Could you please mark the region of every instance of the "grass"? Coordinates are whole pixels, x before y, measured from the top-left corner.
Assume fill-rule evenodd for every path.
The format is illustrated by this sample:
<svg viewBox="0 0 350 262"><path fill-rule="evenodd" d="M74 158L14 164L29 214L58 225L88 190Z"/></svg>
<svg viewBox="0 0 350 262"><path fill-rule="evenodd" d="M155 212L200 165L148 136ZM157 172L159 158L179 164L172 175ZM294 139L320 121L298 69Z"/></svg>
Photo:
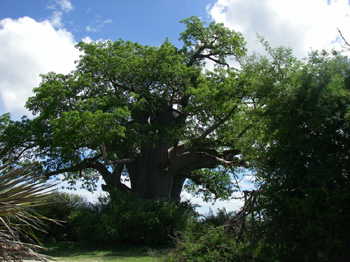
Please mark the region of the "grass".
<svg viewBox="0 0 350 262"><path fill-rule="evenodd" d="M157 262L161 261L164 256L166 251L153 251L145 248L131 247L94 247L82 244L83 243L64 242L62 243L58 243L45 245L48 249L46 254L54 258L58 261L97 262L103 261L114 262L125 262L129 261L144 262Z"/></svg>

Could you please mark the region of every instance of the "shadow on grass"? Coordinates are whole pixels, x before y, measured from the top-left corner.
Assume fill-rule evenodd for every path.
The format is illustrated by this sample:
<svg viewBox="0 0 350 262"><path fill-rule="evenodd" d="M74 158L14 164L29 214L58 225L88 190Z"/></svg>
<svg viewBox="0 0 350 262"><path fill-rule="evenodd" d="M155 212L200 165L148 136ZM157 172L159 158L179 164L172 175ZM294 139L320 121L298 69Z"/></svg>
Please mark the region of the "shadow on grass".
<svg viewBox="0 0 350 262"><path fill-rule="evenodd" d="M58 242L60 243L46 244L45 246L48 250L44 253L52 257L73 257L78 256L95 257L95 256L108 258L109 257L142 257L149 256L149 251L147 248L137 247L112 246L93 246L88 244L72 242Z"/></svg>

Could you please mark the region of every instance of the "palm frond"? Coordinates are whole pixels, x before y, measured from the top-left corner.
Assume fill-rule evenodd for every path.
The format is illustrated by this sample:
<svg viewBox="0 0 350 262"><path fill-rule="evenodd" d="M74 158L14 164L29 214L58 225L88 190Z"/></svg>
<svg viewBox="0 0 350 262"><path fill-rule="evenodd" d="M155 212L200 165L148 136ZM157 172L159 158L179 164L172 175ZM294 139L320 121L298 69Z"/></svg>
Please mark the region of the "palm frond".
<svg viewBox="0 0 350 262"><path fill-rule="evenodd" d="M31 259L39 261L48 261L50 258L37 252L43 248L33 232L33 229L37 230L44 231L44 221L49 219L44 217L37 213L32 208L35 206L42 204L43 200L51 194L53 190L53 184L43 183L42 178L34 178L27 172L28 168L17 168L13 169L13 166L7 162L0 166L0 261L21 261L24 259Z"/></svg>

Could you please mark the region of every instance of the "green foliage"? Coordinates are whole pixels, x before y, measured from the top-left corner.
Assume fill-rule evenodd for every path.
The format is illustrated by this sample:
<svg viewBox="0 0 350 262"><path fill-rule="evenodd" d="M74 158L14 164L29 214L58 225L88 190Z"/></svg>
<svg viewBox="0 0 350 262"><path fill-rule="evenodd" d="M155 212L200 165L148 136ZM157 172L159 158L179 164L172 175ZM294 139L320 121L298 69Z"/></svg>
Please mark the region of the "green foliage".
<svg viewBox="0 0 350 262"><path fill-rule="evenodd" d="M50 242L65 241L78 241L91 244L104 245L111 245L115 244L122 245L157 246L170 244L175 233L183 230L188 227L192 220L196 215L192 207L187 203L166 202L155 200L143 200L130 194L126 195L114 190L109 198L100 198L99 202L95 204L90 204L83 198L77 195L59 192L46 199L47 205L37 208L40 212L62 222L60 225L51 223L47 223L47 228L48 236L43 238Z"/></svg>
<svg viewBox="0 0 350 262"><path fill-rule="evenodd" d="M207 25L198 18L193 16L182 21L187 27L180 37L183 42L182 48L178 48L166 39L162 45L155 47L123 40L87 43L80 42L77 47L83 54L77 64L76 70L66 75L52 72L42 76L42 82L34 90L35 96L29 98L25 106L36 116L32 120L24 118L20 121L10 121L7 116L2 117L6 129L0 136L0 142L7 147L16 146L21 151L12 153L16 157L20 154L28 159L34 159L38 162L33 171L51 176L62 174L73 184L78 179L84 180L86 187L93 190L98 179L102 176L108 188L117 188L133 192L145 198L157 198L178 200L185 178L192 179L203 177L202 187L211 187L207 192L215 193L217 198L226 198L233 191L228 176L220 172L211 172L210 177L215 177L215 183L210 182L206 169L214 169L220 166L230 167L244 165L244 161L237 160L241 147L240 140L251 124L249 115L252 108L247 103L249 96L245 78L241 78L238 70L229 66L230 59L240 63L246 52L243 35L214 22ZM129 175L131 189L120 183L121 173ZM215 65L213 71L205 70L205 64L209 61Z"/></svg>
<svg viewBox="0 0 350 262"><path fill-rule="evenodd" d="M54 147L47 148L51 154L55 151L67 160L81 155L78 151L85 148L99 151L99 147L103 142L111 155L124 153L121 149L148 139L150 132L155 133L153 129L145 130L146 126L140 126L130 123L130 118L137 118L149 112L155 111L165 103L169 96L176 92L176 96L181 96L185 92L184 88L190 85L190 80L198 74L198 70L188 67L183 63L183 59L174 46L167 41L159 47L143 46L137 43L120 40L115 42L95 43L89 44L79 43L78 48L85 53L79 62L77 71L69 75L65 75L50 73L44 76L41 85L35 89L36 96L28 99L27 106L35 114L39 114L37 121L46 126L46 135ZM145 132L146 137L141 136L140 128ZM173 130L175 125L168 128ZM96 154L93 150L90 154ZM150 137L154 141L154 137Z"/></svg>
<svg viewBox="0 0 350 262"><path fill-rule="evenodd" d="M246 262L251 261L274 261L273 259L261 256L261 252L262 246L252 246L249 242L243 241L239 241L234 237L232 237L232 233L228 227L219 226L221 227L204 228L199 232L192 232L181 234L177 241L177 245L174 251L168 256L167 261L191 261L195 262L228 261Z"/></svg>
<svg viewBox="0 0 350 262"><path fill-rule="evenodd" d="M245 55L246 50L244 46L245 44L241 33L237 33L225 28L223 24L210 23L208 27L205 27L198 17L193 16L181 21L183 23L188 27L181 35L180 40L183 40L184 44L184 49L190 59L189 63L200 62L207 58L219 64L227 64L226 60L231 54L239 58ZM211 52L205 52L198 54L198 50L202 49Z"/></svg>
<svg viewBox="0 0 350 262"><path fill-rule="evenodd" d="M199 223L201 226L208 227L217 227L221 226L231 218L235 215L235 212L226 212L228 211L224 208L220 208L215 214L210 208L210 212L206 215L204 220Z"/></svg>
<svg viewBox="0 0 350 262"><path fill-rule="evenodd" d="M198 170L194 173L201 178L200 181L196 181L190 180L184 185L185 190L191 193L195 196L202 196L205 202L211 201L215 201L218 199L227 200L231 198L233 193L238 189L233 185L231 176L232 176L231 170L226 170L222 168L218 168L214 170L210 169L204 169Z"/></svg>
<svg viewBox="0 0 350 262"><path fill-rule="evenodd" d="M246 192L245 203L241 210L234 212L228 212L224 209L219 209L217 213L210 212L205 218L200 220L190 228L184 232L179 233L176 242L176 246L173 252L168 257L168 261L275 261L275 256L268 245L262 239L257 237L257 233L264 225L264 221L258 218L255 210L256 206L255 200L257 196L255 193L251 192L249 196Z"/></svg>
<svg viewBox="0 0 350 262"><path fill-rule="evenodd" d="M176 203L142 199L119 191L129 191L145 198L166 199L179 197L184 181L188 178L187 188L196 194L202 193L207 200L220 198L227 199L235 190L231 178L235 167L245 167L249 164L257 173L258 194L251 194L252 209L247 213L246 206L234 216L240 221L239 232L218 226L219 217L205 223L218 227L209 229L194 227L181 237L172 259L181 261L328 261L346 258L349 244L350 197L349 182L350 160L350 60L337 52L312 52L304 62L296 59L289 48L273 48L260 36L260 40L268 53L268 58L256 54L245 58L244 41L241 34L229 30L221 24L212 23L207 26L195 16L182 21L187 27L180 37L184 44L180 50L167 40L159 47L150 47L124 40L90 43L79 43L78 47L83 53L75 71L65 75L52 73L42 76L42 83L35 90L35 96L28 100L27 107L37 116L32 120L11 121L8 114L0 117L0 146L6 150L0 152L2 159L37 159L34 171L43 171L50 176L64 173L67 180L84 179L87 187L93 186L101 174L112 196L95 205L84 205L74 210L67 206L61 212L56 205L57 216L64 216L73 227L77 239L99 243L158 245L166 244L177 230L183 230L193 217L192 210ZM241 70L230 68L228 63L231 56L241 64ZM131 189L120 183L121 175L129 175ZM215 63L214 69L205 71L204 66L207 60ZM11 169L20 165L15 161ZM255 215L259 215L260 221L255 221Z"/></svg>
<svg viewBox="0 0 350 262"><path fill-rule="evenodd" d="M292 56L291 50L283 48L274 49L262 40L271 58L254 55L244 61L241 77L247 80L252 91L251 104L255 109L251 116L256 125L250 131L255 141L243 140L255 146L245 148L245 156L250 155L250 163L257 173L258 194L253 208L248 216L244 216L244 225L242 234L236 230L231 231L227 223L223 226L217 223L223 214L219 213L218 217L210 216L206 223L212 223L213 229L207 226L197 227L183 235L178 242L176 250L169 256L169 261L346 261L348 257L350 208L349 157L350 150L349 137L350 87L349 83L350 67L349 59L336 52L329 53L325 51L311 53L307 62L300 62ZM239 218L240 211L229 220L234 221Z"/></svg>
<svg viewBox="0 0 350 262"><path fill-rule="evenodd" d="M158 200L143 200L130 194L126 195L115 190L108 199L103 200L91 209L85 209L75 215L73 224L77 227L78 235L78 239L87 242L101 244L111 244L153 246L159 246L171 243L171 237L178 231L184 230L187 226L194 214L193 208L186 203L165 202Z"/></svg>
<svg viewBox="0 0 350 262"><path fill-rule="evenodd" d="M45 204L34 208L36 211L45 216L60 222L61 223L53 223L49 221L46 224L46 233L39 236L42 240L46 242L67 241L76 241L78 237L77 238L77 233L78 229L74 225L73 221L76 215L84 210L89 209L91 205L82 197L78 195L56 191L51 195L45 199Z"/></svg>
<svg viewBox="0 0 350 262"><path fill-rule="evenodd" d="M34 231L44 231L44 221L49 219L38 213L33 208L34 206L41 205L43 201L50 193L52 185L46 184L39 179L33 179L27 171L27 168L19 168L19 163L15 163L7 158L7 155L3 148L0 147L0 174L0 257L2 261L20 261L25 258L28 259L34 259L40 261L48 261L49 257L36 253L43 248Z"/></svg>
<svg viewBox="0 0 350 262"><path fill-rule="evenodd" d="M255 148L258 161L254 159L261 185L262 195L260 204L263 216L266 221L264 230L267 243L271 245L281 261L332 261L346 257L346 253L349 243L348 237L350 230L348 223L350 217L349 170L350 172L349 157L350 148L349 139L350 130L349 113L350 92L349 83L350 63L348 58L334 52L331 54L325 51L311 53L307 62L295 72L292 68L290 63L285 64L286 58L278 57L280 50L270 50L276 59L271 61L261 60L258 64L264 68L261 74L272 72L271 68L275 68L272 75L278 73L279 69L288 70L288 74L284 74L277 79L270 79L275 86L268 94L269 100L260 116L264 126L262 138ZM262 91L265 85L263 80L260 84ZM265 102L257 96L256 101ZM272 88L269 84L266 88Z"/></svg>

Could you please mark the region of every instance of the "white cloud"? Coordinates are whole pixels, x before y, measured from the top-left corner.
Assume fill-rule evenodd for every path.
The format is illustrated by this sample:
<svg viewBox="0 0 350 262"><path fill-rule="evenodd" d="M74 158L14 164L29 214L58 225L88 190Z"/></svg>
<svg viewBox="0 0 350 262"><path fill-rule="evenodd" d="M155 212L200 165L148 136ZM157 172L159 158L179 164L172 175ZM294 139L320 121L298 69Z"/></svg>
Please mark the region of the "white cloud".
<svg viewBox="0 0 350 262"><path fill-rule="evenodd" d="M90 26L87 26L86 29L86 31L91 32L98 32L98 30L97 29Z"/></svg>
<svg viewBox="0 0 350 262"><path fill-rule="evenodd" d="M239 180L232 180L233 185L238 182L239 190L232 195L232 199L224 201L222 200L218 200L214 203L208 202L204 202L202 197L195 197L190 193L185 190L182 191L181 196L182 201L190 200L192 204L196 204L201 206L195 209L202 215L207 215L211 210L215 213L220 209L225 208L227 212L236 211L240 209L244 205L243 194L242 192L245 190L256 190L254 183L255 179L255 175L250 173L248 169L245 169L243 173L239 176Z"/></svg>
<svg viewBox="0 0 350 262"><path fill-rule="evenodd" d="M63 27L62 18L63 13L60 11L54 11L50 18L50 22L53 27L57 28L61 28Z"/></svg>
<svg viewBox="0 0 350 262"><path fill-rule="evenodd" d="M102 17L98 15L97 15L94 21L90 23L92 25L86 26L86 31L95 33L100 32L102 32L102 29L105 25L114 22L111 19L101 20Z"/></svg>
<svg viewBox="0 0 350 262"><path fill-rule="evenodd" d="M56 28L61 28L63 27L62 18L63 14L66 13L71 12L69 11L73 10L73 6L69 0L53 0L53 3L46 7L49 9L50 9L54 10L51 16L50 17L50 21L52 25Z"/></svg>
<svg viewBox="0 0 350 262"><path fill-rule="evenodd" d="M58 4L59 5L61 10L67 12L71 11L72 9L73 11L73 6L69 0L55 0L56 4Z"/></svg>
<svg viewBox="0 0 350 262"><path fill-rule="evenodd" d="M188 200L193 204L199 205L200 206L196 208L196 211L203 215L207 215L210 211L211 210L215 213L220 209L225 208L227 212L236 211L240 209L243 206L244 202L242 198L239 198L242 196L241 193L237 192L232 195L233 199L226 201L217 200L215 203L208 202L204 202L202 198L200 197L195 197L191 195L191 194L184 190L183 190L181 194L181 200L183 201Z"/></svg>
<svg viewBox="0 0 350 262"><path fill-rule="evenodd" d="M59 73L67 73L74 69L74 61L79 58L79 51L74 47L75 43L72 34L63 29L55 30L53 26L49 21L37 22L31 18L26 17L15 20L7 18L0 21L0 92L4 107L6 111L18 116L29 113L24 107L28 97L33 95L32 89L38 86L41 80L39 75L53 71Z"/></svg>
<svg viewBox="0 0 350 262"><path fill-rule="evenodd" d="M90 43L94 41L88 36L85 37L81 40L85 43L89 44Z"/></svg>
<svg viewBox="0 0 350 262"><path fill-rule="evenodd" d="M71 12L69 11L73 10L73 6L70 0L50 0L49 3L50 3L47 7L47 9L57 10L59 9L65 12Z"/></svg>
<svg viewBox="0 0 350 262"><path fill-rule="evenodd" d="M258 0L218 0L214 5L208 7L208 12L215 21L223 23L230 28L242 32L247 42L248 50L261 52L262 48L257 43L256 32L265 36L272 46L289 46L293 48L295 54L299 57L305 57L310 49L317 49L330 48L339 38L337 28L341 29L344 35L350 37L350 31L348 26L350 22L350 7L347 0L330 1L322 0Z"/></svg>
<svg viewBox="0 0 350 262"><path fill-rule="evenodd" d="M87 189L81 189L82 183L83 182L79 181L78 181L76 185L76 190L72 190L68 189L69 185L66 181L62 181L63 177L63 175L59 175L58 177L58 181L62 180L55 187L58 191L72 194L76 194L81 196L85 198L88 202L93 203L98 203L99 199L99 198L108 196L107 192L101 190L101 187L102 181L99 181L97 191L93 192L88 191Z"/></svg>

